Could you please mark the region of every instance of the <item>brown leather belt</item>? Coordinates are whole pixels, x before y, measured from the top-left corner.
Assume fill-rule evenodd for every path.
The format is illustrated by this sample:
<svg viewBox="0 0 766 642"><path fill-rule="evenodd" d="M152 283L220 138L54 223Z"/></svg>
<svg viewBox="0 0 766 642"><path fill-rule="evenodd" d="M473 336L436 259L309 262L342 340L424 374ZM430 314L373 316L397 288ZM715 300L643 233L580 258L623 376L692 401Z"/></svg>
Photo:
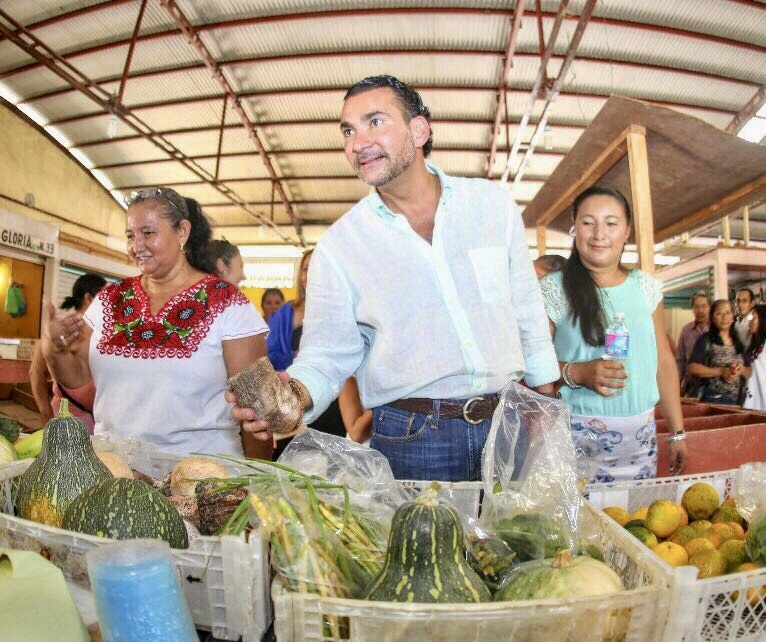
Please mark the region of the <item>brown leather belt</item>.
<svg viewBox="0 0 766 642"><path fill-rule="evenodd" d="M494 411L498 403L498 395L474 396L461 403L453 401L441 400L439 406L439 418L460 418L471 424L477 424L492 417ZM425 398L407 398L391 402L386 405L405 411L426 414L433 413L434 400Z"/></svg>

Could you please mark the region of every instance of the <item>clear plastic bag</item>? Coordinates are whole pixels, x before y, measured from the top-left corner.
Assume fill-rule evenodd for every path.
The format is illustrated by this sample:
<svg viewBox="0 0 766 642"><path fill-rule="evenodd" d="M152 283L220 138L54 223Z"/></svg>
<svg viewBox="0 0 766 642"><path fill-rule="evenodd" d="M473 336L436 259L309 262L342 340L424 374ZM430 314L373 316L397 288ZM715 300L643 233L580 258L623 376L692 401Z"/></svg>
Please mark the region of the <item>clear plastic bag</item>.
<svg viewBox="0 0 766 642"><path fill-rule="evenodd" d="M492 531L514 551L518 562L552 557L560 550L566 548L577 553L578 516L582 500L579 490L580 483L576 453L572 439L567 407L561 402L540 395L512 381L502 391L483 454L482 475L485 497L480 522L487 530Z"/></svg>
<svg viewBox="0 0 766 642"><path fill-rule="evenodd" d="M766 565L766 462L745 464L738 469L735 478L736 495L735 500L739 513L748 521L749 525L746 538L746 546L749 557L752 561L761 565Z"/></svg>
<svg viewBox="0 0 766 642"><path fill-rule="evenodd" d="M382 566L392 518L398 506L411 498L394 479L388 462L382 454L346 439L308 429L295 436L277 462L301 473L300 477L285 471L279 484L253 484L250 488L252 522L272 543L272 561L279 576L290 590L310 592L325 596L357 597Z"/></svg>

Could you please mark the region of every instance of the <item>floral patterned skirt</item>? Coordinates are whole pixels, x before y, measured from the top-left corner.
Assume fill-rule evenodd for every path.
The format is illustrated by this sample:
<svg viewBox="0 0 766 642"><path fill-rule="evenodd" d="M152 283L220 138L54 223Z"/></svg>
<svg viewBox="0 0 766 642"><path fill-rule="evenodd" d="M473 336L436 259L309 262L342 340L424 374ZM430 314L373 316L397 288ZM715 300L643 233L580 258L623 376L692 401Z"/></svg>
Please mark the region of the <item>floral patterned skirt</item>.
<svg viewBox="0 0 766 642"><path fill-rule="evenodd" d="M597 471L590 482L607 482L643 479L656 477L657 461L656 427L653 409L639 415L628 417L601 417L570 415L571 426L575 443L593 442L594 437L598 442L598 452L590 455L594 459L593 466Z"/></svg>

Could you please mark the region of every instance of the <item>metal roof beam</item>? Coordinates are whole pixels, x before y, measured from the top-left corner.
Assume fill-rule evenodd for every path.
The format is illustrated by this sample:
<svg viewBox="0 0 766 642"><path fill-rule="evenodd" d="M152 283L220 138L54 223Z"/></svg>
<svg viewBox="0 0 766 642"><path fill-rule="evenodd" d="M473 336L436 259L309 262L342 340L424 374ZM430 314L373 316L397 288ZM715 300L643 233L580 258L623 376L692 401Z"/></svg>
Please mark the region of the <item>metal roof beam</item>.
<svg viewBox="0 0 766 642"><path fill-rule="evenodd" d="M385 8L363 8L329 11L320 11L241 18L201 24L193 28L199 32L260 24L329 18L361 17L397 14L412 15L420 14L431 15L501 15L512 16L513 10L463 7L387 7ZM620 26L708 41L762 53L766 52L766 47L751 43L700 32L641 22L602 17L592 18L592 23L610 26ZM68 52L65 57L68 58L127 45L129 40L125 38ZM144 34L139 37L139 41L150 40L178 35L179 29L172 29L167 31ZM0 79L39 67L39 63L24 65L0 74ZM544 17L552 17L556 15L552 12L543 12ZM567 19L576 20L573 16Z"/></svg>
<svg viewBox="0 0 766 642"><path fill-rule="evenodd" d="M205 181L196 180L192 181L173 181L166 183L144 183L133 185L115 186L113 190L127 192L133 191L150 187L161 187L166 186L178 187L204 185ZM295 176L285 177L285 181L350 181L359 182L357 175L330 175L326 176L308 175ZM271 179L262 177L257 178L249 177L237 177L235 178L227 178L222 180L227 183L271 183ZM531 182L543 182L549 178L549 175L531 175L527 174L524 180ZM461 173L461 176L467 178L485 178L485 173Z"/></svg>
<svg viewBox="0 0 766 642"><path fill-rule="evenodd" d="M318 93L336 93L345 92L348 88L344 86L327 87L295 88L272 90L255 90L240 92L236 95L240 99L280 96L299 95ZM224 95L218 94L202 96L194 96L186 98L131 105L133 111L176 106L221 100ZM735 110L677 102L660 101L637 97L636 99L645 101L660 106L688 108L730 115L736 114ZM414 86L419 91L496 92L494 87L441 85ZM104 110L75 115L51 121L50 125L59 125L101 116L108 112ZM593 93L560 91L558 95L579 98L601 99L606 100L612 93L595 94ZM528 94L529 90L521 89L515 89L505 92L509 94Z"/></svg>
<svg viewBox="0 0 766 642"><path fill-rule="evenodd" d="M507 105L506 97L507 83L507 78L513 65L513 59L525 6L525 0L517 0L510 26L508 45L505 54L503 67L500 74L496 106L491 137L490 151L487 162L487 178L491 178L500 132L500 123L504 105Z"/></svg>
<svg viewBox="0 0 766 642"><path fill-rule="evenodd" d="M139 34L146 6L148 0L142 0L139 9L135 26L126 57L126 60L121 78L120 85L117 93L116 104L122 104L124 92L136 43L136 40Z"/></svg>
<svg viewBox="0 0 766 642"><path fill-rule="evenodd" d="M766 100L766 85L762 85L743 108L737 113L727 127L726 131L734 134L738 133L739 129L759 110L761 106Z"/></svg>
<svg viewBox="0 0 766 642"><path fill-rule="evenodd" d="M279 156L295 154L307 155L312 154L343 154L343 150L339 148L307 148L272 151L266 151L268 156ZM169 162L174 159L159 158L161 159L153 159L119 162L94 166L92 169L102 170L141 165L155 164ZM464 147L432 148L435 153L469 153L486 154L486 147ZM251 157L254 152L232 152L220 154L222 158ZM215 160L216 154L190 155L186 158L194 161L205 160ZM546 150L538 152L538 155L561 157L565 156L567 152ZM283 180L292 180L291 177L284 177ZM227 182L223 178L222 183Z"/></svg>
<svg viewBox="0 0 766 642"><path fill-rule="evenodd" d="M252 65L264 63L314 59L319 58L347 58L368 55L380 56L395 55L422 56L464 55L468 56L487 55L504 55L500 50L426 49L417 50L397 49L374 51L367 49L347 50L339 52L326 52L294 53L260 57L254 56L217 62L220 67ZM713 72L670 67L656 63L612 59L586 55L580 55L581 60L606 65L671 72L693 77L729 82L745 86L758 87L758 82L727 76ZM173 67L138 71L129 75L127 79L136 79L197 70L205 68L204 63L194 63ZM71 88L67 87L40 93L26 98L21 102L31 102L45 99L71 92ZM514 51L514 57L521 59L541 58L539 53ZM117 75L96 79L101 84L115 82L120 79ZM551 61L563 60L564 56L552 54Z"/></svg>
<svg viewBox="0 0 766 642"><path fill-rule="evenodd" d="M222 125L182 128L156 131L164 136L224 131L241 129L241 124L224 124ZM274 128L296 126L338 125L338 119L314 119L308 120L267 121L258 123L260 128L270 127ZM140 139L140 135L125 135L112 138L103 138L73 143L79 150L94 146L117 143ZM435 125L492 125L492 121L485 119L431 119L431 123ZM559 129L583 132L587 125L553 124Z"/></svg>
<svg viewBox="0 0 766 642"><path fill-rule="evenodd" d="M545 128L554 103L557 99L586 28L590 20L597 0L587 0L580 15L577 26L569 44L566 56L559 70L557 77L550 86L545 86L545 106L531 138L514 180L514 186L518 185L522 178L527 165L535 151L536 146ZM505 181L510 172L513 153L509 157L507 165L503 175L503 181ZM546 69L542 69L544 75Z"/></svg>
<svg viewBox="0 0 766 642"><path fill-rule="evenodd" d="M245 112L240 100L219 67L193 27L174 0L160 0L161 5L165 8L181 30L188 43L194 47L231 104L241 123L255 147L269 175L273 181L280 199L286 208L302 246L306 245L301 227L301 223L293 211L282 184L272 165L268 155L256 129Z"/></svg>
<svg viewBox="0 0 766 642"><path fill-rule="evenodd" d="M10 41L52 72L79 90L84 95L105 110L110 110L120 119L150 142L173 160L180 163L197 176L207 182L235 204L241 207L259 221L268 225L269 221L249 208L243 200L227 186L213 181L209 173L180 151L169 141L159 135L123 105L114 104L109 94L95 82L61 57L0 8L0 33ZM275 231L288 243L295 242L277 230Z"/></svg>

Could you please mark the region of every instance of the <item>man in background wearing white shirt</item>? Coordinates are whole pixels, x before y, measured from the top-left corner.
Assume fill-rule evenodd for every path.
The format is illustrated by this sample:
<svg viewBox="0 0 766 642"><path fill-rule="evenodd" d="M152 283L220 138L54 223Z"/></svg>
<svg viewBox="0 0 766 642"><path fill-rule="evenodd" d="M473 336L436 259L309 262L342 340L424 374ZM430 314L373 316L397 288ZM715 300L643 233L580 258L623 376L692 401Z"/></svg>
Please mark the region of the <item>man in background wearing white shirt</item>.
<svg viewBox="0 0 766 642"><path fill-rule="evenodd" d="M506 190L493 182L449 176L425 161L433 145L429 111L416 91L391 76L377 76L359 81L345 95L340 126L346 157L360 178L374 189L328 230L315 249L311 265L302 340L297 359L287 370L306 410L304 421L310 423L337 395L344 381L356 373L362 404L374 412L371 446L386 455L398 479L470 480L480 478L481 456L500 389L510 380L524 379L529 386L549 395L560 375L519 210ZM245 429L268 436L266 422L257 420L254 411L238 407L233 412Z"/></svg>
<svg viewBox="0 0 766 642"><path fill-rule="evenodd" d="M752 290L748 288L742 288L737 291L736 300L736 307L738 314L735 324L735 329L744 349L747 350L750 344L750 321L751 321L755 304L754 294Z"/></svg>

